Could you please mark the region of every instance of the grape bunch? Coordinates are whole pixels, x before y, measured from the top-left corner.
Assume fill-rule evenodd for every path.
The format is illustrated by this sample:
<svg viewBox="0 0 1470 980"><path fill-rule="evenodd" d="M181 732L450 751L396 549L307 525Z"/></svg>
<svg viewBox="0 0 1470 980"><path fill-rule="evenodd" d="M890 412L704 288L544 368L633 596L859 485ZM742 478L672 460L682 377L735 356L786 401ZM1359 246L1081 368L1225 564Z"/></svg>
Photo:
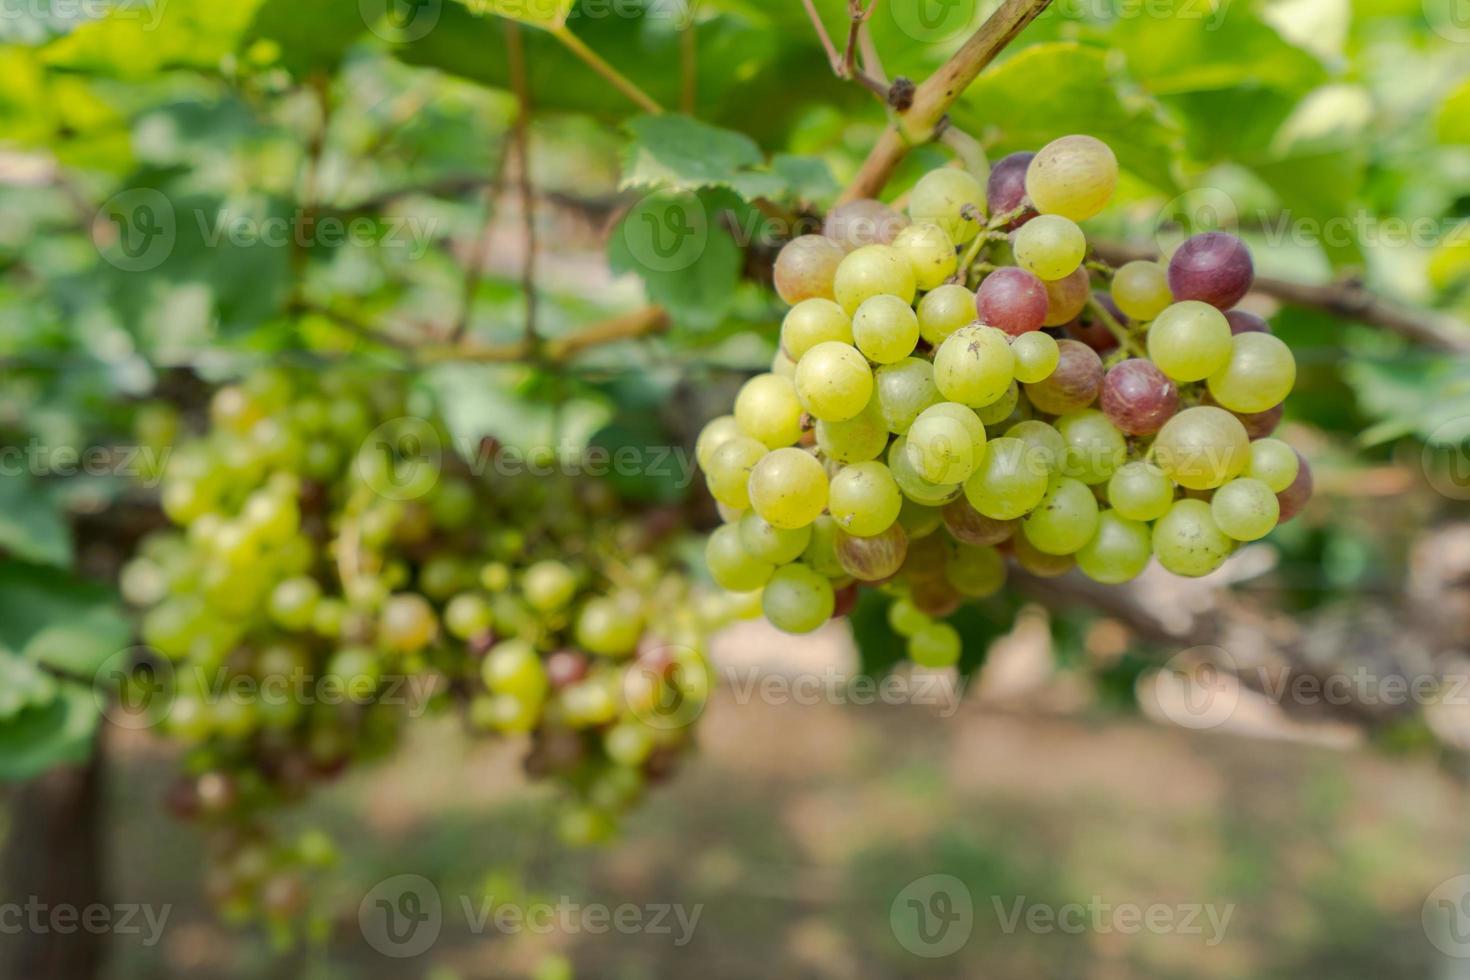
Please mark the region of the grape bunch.
<svg viewBox="0 0 1470 980"><path fill-rule="evenodd" d="M862 583L894 595L889 618L917 664L945 667L960 657L960 636L942 620L968 598L986 597L1004 586L1008 559L1035 575L1058 576L1073 568L1102 583L1123 583L1138 576L1153 559L1173 574L1201 577L1219 567L1240 543L1257 540L1301 509L1311 491L1311 472L1297 451L1271 436L1296 377L1294 357L1260 317L1234 307L1253 285L1253 262L1246 245L1226 232L1201 233L1182 243L1166 263L1133 260L1115 270L1092 258L1079 222L1101 213L1113 194L1119 171L1110 147L1090 136L1073 135L997 162L984 185L964 169L946 168L927 173L910 191L906 217L878 200L859 200L833 209L821 233L794 238L777 255L773 281L788 310L771 370L744 384L730 414L710 420L699 437L696 454L725 523L709 537L705 557L714 580L729 591L758 594L766 617L782 631L809 632L849 607Z"/></svg>
<svg viewBox="0 0 1470 980"><path fill-rule="evenodd" d="M404 721L422 711L460 708L474 729L529 737L528 772L556 780L569 791L560 829L573 842L600 840L649 783L668 774L687 742L709 686L703 638L729 614L724 595L695 592L670 558L678 515L625 513L603 482L491 474L431 445L451 446L448 433L401 379L338 366L319 374L263 369L213 394L208 433L175 449L162 484L162 506L175 527L148 536L121 575L122 593L144 611L141 629L146 648L127 683L152 682L119 703L148 703L148 721L189 745L185 774L168 796L170 809L209 826L214 858L207 879L210 893L230 915L288 926L306 898L304 876L327 860L331 846L316 836L285 843L272 841L261 817L357 761L383 756L396 746Z"/></svg>

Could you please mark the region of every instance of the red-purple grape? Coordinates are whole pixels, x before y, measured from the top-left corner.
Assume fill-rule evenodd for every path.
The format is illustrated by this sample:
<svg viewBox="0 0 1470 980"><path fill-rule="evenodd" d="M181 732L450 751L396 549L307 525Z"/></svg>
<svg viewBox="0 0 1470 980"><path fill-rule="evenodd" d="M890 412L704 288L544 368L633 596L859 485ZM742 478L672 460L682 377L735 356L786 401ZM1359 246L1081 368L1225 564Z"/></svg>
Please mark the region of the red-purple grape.
<svg viewBox="0 0 1470 980"><path fill-rule="evenodd" d="M1233 335L1250 332L1261 332L1269 334L1273 332L1265 319L1251 312L1239 308L1226 311L1225 315Z"/></svg>
<svg viewBox="0 0 1470 980"><path fill-rule="evenodd" d="M1100 407L1114 425L1128 435L1138 436L1155 434L1179 409L1178 387L1149 360L1133 358L1116 365L1108 371L1104 377L1100 397Z"/></svg>
<svg viewBox="0 0 1470 980"><path fill-rule="evenodd" d="M849 252L866 245L879 244L888 245L910 223L908 218L882 202L874 199L861 199L835 206L829 213L823 227L823 234Z"/></svg>
<svg viewBox="0 0 1470 980"><path fill-rule="evenodd" d="M1231 412L1245 427L1249 439L1254 440L1272 435L1280 424L1284 414L1284 404L1258 413L1249 413ZM1206 391L1204 403L1208 405L1219 405Z"/></svg>
<svg viewBox="0 0 1470 980"><path fill-rule="evenodd" d="M1021 206L1025 199L1025 175L1031 161L1035 154L1031 152L1016 152L1005 157L993 165L988 179L986 193L988 211L993 216L999 216L1010 212ZM1021 216L1004 226L1004 230L1014 230L1036 215L1035 211L1028 208Z"/></svg>
<svg viewBox="0 0 1470 980"><path fill-rule="evenodd" d="M837 532L835 547L837 559L844 570L855 578L870 582L876 582L892 577L902 567L907 551L908 541L907 534L899 524L895 523L879 535L868 537L858 537L841 531Z"/></svg>
<svg viewBox="0 0 1470 980"><path fill-rule="evenodd" d="M1231 308L1249 291L1254 279L1253 263L1249 249L1234 235L1216 231L1195 235L1181 244L1168 263L1168 281L1175 301L1196 300L1208 303L1223 311Z"/></svg>
<svg viewBox="0 0 1470 980"><path fill-rule="evenodd" d="M1073 320L1081 314L1091 293L1089 276L1085 266L1079 266L1074 272L1062 279L1044 283L1048 296L1048 310L1044 322L1044 326L1060 326Z"/></svg>
<svg viewBox="0 0 1470 980"><path fill-rule="evenodd" d="M975 305L980 322L998 328L1012 336L1039 329L1047 317L1049 301L1045 284L1033 274L1018 267L1003 267L990 274L981 284L976 294Z"/></svg>
<svg viewBox="0 0 1470 980"><path fill-rule="evenodd" d="M965 497L961 496L944 507L941 512L942 521L952 537L963 543L980 546L996 545L1012 536L1018 520L997 520L987 517L976 510Z"/></svg>
<svg viewBox="0 0 1470 980"><path fill-rule="evenodd" d="M1280 506L1279 523L1285 523L1297 516L1311 498L1314 487L1313 477L1308 463L1298 450L1297 454L1300 464L1296 479L1283 491L1276 495Z"/></svg>
<svg viewBox="0 0 1470 980"><path fill-rule="evenodd" d="M1103 382L1104 368L1096 351L1079 341L1065 339L1058 341L1059 355L1058 364L1052 375L1043 381L1024 385L1025 391L1033 405L1043 412L1055 415L1065 414L1088 406L1097 398Z"/></svg>
<svg viewBox="0 0 1470 980"><path fill-rule="evenodd" d="M950 615L958 610L964 598L944 576L929 578L916 581L911 584L910 601L922 612L931 617L940 618Z"/></svg>

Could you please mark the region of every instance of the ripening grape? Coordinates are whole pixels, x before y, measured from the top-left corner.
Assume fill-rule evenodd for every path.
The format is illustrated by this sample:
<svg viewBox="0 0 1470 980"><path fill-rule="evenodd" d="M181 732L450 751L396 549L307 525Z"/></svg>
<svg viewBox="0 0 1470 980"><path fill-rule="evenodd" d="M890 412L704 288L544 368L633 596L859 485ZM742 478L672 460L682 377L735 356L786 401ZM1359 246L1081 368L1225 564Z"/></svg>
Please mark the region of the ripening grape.
<svg viewBox="0 0 1470 980"><path fill-rule="evenodd" d="M960 543L980 546L995 545L1007 540L1014 532L1017 522L1013 520L996 520L985 516L975 509L965 497L961 496L938 511L945 527L951 536ZM919 536L910 531L910 538Z"/></svg>
<svg viewBox="0 0 1470 980"><path fill-rule="evenodd" d="M1232 552L1235 543L1219 529L1212 516L1210 505L1203 501L1187 498L1176 501L1167 513L1156 522L1153 529L1153 550L1161 565L1173 574L1189 577L1203 576L1219 568Z"/></svg>
<svg viewBox="0 0 1470 980"><path fill-rule="evenodd" d="M1149 360L1132 358L1115 365L1104 375L1099 401L1101 409L1118 428L1130 436L1154 435L1178 411L1179 399L1177 386Z"/></svg>
<svg viewBox="0 0 1470 980"><path fill-rule="evenodd" d="M1195 235L1183 242L1171 257L1168 268L1168 279L1173 296L1177 301L1192 300L1204 302L1222 311L1230 309L1250 290L1254 276L1252 259L1248 248L1236 236L1216 231Z"/></svg>
<svg viewBox="0 0 1470 980"><path fill-rule="evenodd" d="M383 606L379 622L379 637L387 649L410 653L423 649L435 638L438 624L432 606L421 596L411 592L390 596Z"/></svg>
<svg viewBox="0 0 1470 980"><path fill-rule="evenodd" d="M1225 311L1225 315L1233 334L1238 334L1251 332L1272 333L1269 323L1264 318L1245 310L1237 308Z"/></svg>
<svg viewBox="0 0 1470 980"><path fill-rule="evenodd" d="M1118 180L1118 164L1112 150L1102 141L1088 135L1070 135L1055 140L1043 147L1030 162L1025 177L1026 194L1042 216L1059 215L1075 221L1081 221L1099 214L1110 201Z"/></svg>
<svg viewBox="0 0 1470 980"><path fill-rule="evenodd" d="M1085 267L1079 267L1069 275L1058 280L1045 282L1048 298L1048 310L1043 326L1056 327L1069 324L1082 314L1092 293L1088 273Z"/></svg>
<svg viewBox="0 0 1470 980"><path fill-rule="evenodd" d="M1117 584L1129 581L1141 574L1152 556L1151 530L1147 524L1121 516L1114 510L1104 510L1099 514L1096 533L1075 555L1078 568L1092 580L1108 584Z"/></svg>
<svg viewBox="0 0 1470 980"><path fill-rule="evenodd" d="M1159 263L1145 260L1134 260L1126 263L1117 269L1111 283L1110 294L1120 311L1132 319L1143 321L1151 321L1174 301L1169 287L1167 271Z"/></svg>
<svg viewBox="0 0 1470 980"><path fill-rule="evenodd" d="M1293 519L1305 506L1312 496L1314 485L1313 476L1309 465L1298 451L1298 474L1287 489L1277 493L1280 510L1279 523L1285 523Z"/></svg>
<svg viewBox="0 0 1470 980"><path fill-rule="evenodd" d="M852 330L855 346L870 360L879 364L896 363L911 354L919 338L918 320L914 310L905 300L889 295L879 295L865 301L853 315Z"/></svg>
<svg viewBox="0 0 1470 980"><path fill-rule="evenodd" d="M962 640L955 627L943 622L928 622L907 639L907 655L917 665L933 669L952 666L958 662L962 649Z"/></svg>
<svg viewBox="0 0 1470 980"><path fill-rule="evenodd" d="M826 341L832 341L853 344L852 324L849 315L832 300L815 298L802 301L789 311L783 321L780 334L781 349L791 361L798 362L805 353L817 344Z"/></svg>
<svg viewBox="0 0 1470 980"><path fill-rule="evenodd" d="M834 295L834 279L845 254L836 243L820 235L803 235L787 243L778 254L774 268L774 282L777 293L786 304L794 305L810 298L832 299Z"/></svg>
<svg viewBox="0 0 1470 980"><path fill-rule="evenodd" d="M850 316L868 299L880 295L895 295L906 303L912 303L916 292L916 285L911 267L905 258L887 245L872 245L860 248L846 256L837 269L833 288L836 300Z"/></svg>
<svg viewBox="0 0 1470 980"><path fill-rule="evenodd" d="M1260 480L1276 493L1284 492L1296 478L1300 467L1300 460L1295 450L1285 442L1271 438L1261 438L1250 443L1250 458L1243 475Z"/></svg>
<svg viewBox="0 0 1470 980"><path fill-rule="evenodd" d="M1061 576L1076 566L1075 554L1053 555L1037 550L1027 537L1023 527L1018 529L1011 543L1011 551L1021 568L1030 573L1045 578L1053 578Z"/></svg>
<svg viewBox="0 0 1470 980"><path fill-rule="evenodd" d="M1040 329L1046 318L1049 306L1047 290L1042 280L1024 269L1008 266L996 270L986 277L975 294L975 309L981 323L998 328L1013 337Z"/></svg>
<svg viewBox="0 0 1470 980"><path fill-rule="evenodd" d="M713 578L721 587L732 591L745 592L760 588L767 582L775 570L775 564L761 559L751 553L744 545L739 526L727 523L716 529L707 540L705 551L706 564Z"/></svg>
<svg viewBox="0 0 1470 980"><path fill-rule="evenodd" d="M1041 280L1053 282L1064 279L1078 270L1086 254L1086 239L1081 229L1072 221L1065 217L1042 213L1014 233L1012 247L1016 263L1024 270L1031 272Z"/></svg>
<svg viewBox="0 0 1470 980"><path fill-rule="evenodd" d="M910 193L908 211L914 223L932 223L943 229L956 246L966 245L978 235L984 213L985 195L978 181L966 171L955 168L944 168L929 172L916 183Z"/></svg>
<svg viewBox="0 0 1470 980"><path fill-rule="evenodd" d="M1230 411L1249 413L1265 411L1282 402L1291 390L1296 378L1295 360L1288 346L1272 334L1249 332L1233 336L1228 362L1208 377L1207 386L1214 401Z"/></svg>
<svg viewBox="0 0 1470 980"><path fill-rule="evenodd" d="M934 367L928 360L918 357L908 357L895 364L882 366L875 373L876 401L888 430L896 434L904 434L920 413L942 399L934 378Z"/></svg>
<svg viewBox="0 0 1470 980"><path fill-rule="evenodd" d="M929 482L939 484L959 483L968 478L983 456L985 441L984 425L971 409L957 403L945 402L927 408L915 421L907 433L906 452L916 471Z"/></svg>
<svg viewBox="0 0 1470 980"><path fill-rule="evenodd" d="M960 329L945 340L936 354L934 362L934 380L939 391L946 399L977 408L988 405L1002 397L1014 378L1015 359L1005 334L992 327L976 325Z"/></svg>
<svg viewBox="0 0 1470 980"><path fill-rule="evenodd" d="M946 578L963 595L974 598L981 598L996 594L1005 583L1006 571L1004 560L994 547L977 546L961 543L947 561L945 567Z"/></svg>
<svg viewBox="0 0 1470 980"><path fill-rule="evenodd" d="M746 552L755 558L773 565L782 565L794 561L803 554L811 540L812 531L810 526L792 529L776 528L751 510L741 517L738 525L741 542Z"/></svg>
<svg viewBox="0 0 1470 980"><path fill-rule="evenodd" d="M1095 497L1086 485L1075 479L1061 477L1053 481L1039 503L1021 522L1027 539L1037 550L1054 555L1073 554L1089 541L1097 529L1099 508Z"/></svg>
<svg viewBox="0 0 1470 980"><path fill-rule="evenodd" d="M1062 340L1057 342L1059 358L1057 366L1045 380L1025 385L1025 391L1032 404L1038 409L1049 414L1060 415L1089 406L1099 395L1104 377L1102 362L1097 353L1083 343L1073 340Z"/></svg>
<svg viewBox="0 0 1470 980"><path fill-rule="evenodd" d="M810 524L826 507L828 495L828 478L820 462L808 452L795 448L784 448L771 451L755 465L750 474L749 491L751 506L764 520L779 528L798 528Z"/></svg>
<svg viewBox="0 0 1470 980"><path fill-rule="evenodd" d="M958 266L958 258L953 241L939 225L925 223L912 225L898 233L892 242L892 247L907 259L913 272L917 288L922 291L932 290L954 275Z"/></svg>
<svg viewBox="0 0 1470 980"><path fill-rule="evenodd" d="M1245 428L1249 437L1253 440L1258 440L1272 435L1276 430L1284 415L1284 405L1278 405L1265 411L1257 413L1233 413Z"/></svg>
<svg viewBox="0 0 1470 980"><path fill-rule="evenodd" d="M836 461L850 464L878 458L887 447L890 432L878 398L873 397L859 414L850 419L839 422L818 420L815 427L816 444L825 456Z"/></svg>
<svg viewBox="0 0 1470 980"><path fill-rule="evenodd" d="M867 245L877 244L888 245L910 223L906 217L880 201L872 199L861 199L836 205L828 214L823 227L823 234L835 242L847 253Z"/></svg>
<svg viewBox="0 0 1470 980"><path fill-rule="evenodd" d="M974 410L977 417L981 422L983 426L996 426L1005 422L1017 413L1020 402L1020 389L1016 382L1012 381L1000 398L994 402Z"/></svg>
<svg viewBox="0 0 1470 980"><path fill-rule="evenodd" d="M876 535L861 537L838 530L835 541L835 550L839 563L846 573L862 581L873 582L884 580L898 573L907 554L908 538L902 527L895 523Z"/></svg>
<svg viewBox="0 0 1470 980"><path fill-rule="evenodd" d="M1008 155L993 165L987 183L987 202L990 215L999 217L1015 211L1023 205L1026 196L1025 179L1029 164L1036 154L1028 152L1017 152ZM1036 214L1034 210L1028 209L1004 227L1009 231L1019 227Z"/></svg>
<svg viewBox="0 0 1470 980"><path fill-rule="evenodd" d="M1106 493L1109 503L1121 517L1134 521L1147 522L1155 520L1168 511L1175 498L1174 485L1159 467L1145 461L1132 461L1122 465L1108 482Z"/></svg>
<svg viewBox="0 0 1470 980"><path fill-rule="evenodd" d="M750 506L748 483L753 468L766 454L767 450L763 443L747 436L739 435L727 440L715 450L705 470L707 483L712 496L722 505L741 511Z"/></svg>
<svg viewBox="0 0 1470 980"><path fill-rule="evenodd" d="M1226 366L1231 357L1232 339L1228 323L1220 311L1203 302L1187 300L1171 305L1154 320L1147 333L1147 347L1150 359L1168 377L1179 382L1191 382L1203 380Z"/></svg>
<svg viewBox="0 0 1470 980"><path fill-rule="evenodd" d="M888 529L897 520L903 500L900 490L887 466L880 462L870 461L845 467L831 478L828 499L828 511L839 527L848 534L863 537L875 536Z"/></svg>
<svg viewBox="0 0 1470 980"><path fill-rule="evenodd" d="M964 492L971 505L984 516L997 520L1009 520L1021 517L1033 509L1046 494L1049 478L1048 469L1043 461L1036 459L1027 444L1018 439L1004 437L988 442L983 460L964 485Z"/></svg>
<svg viewBox="0 0 1470 980"><path fill-rule="evenodd" d="M1249 439L1240 421L1222 409L1211 406L1198 406L1181 411L1165 425L1156 438L1153 451L1157 464L1171 480L1187 488L1200 490L1218 487L1241 472L1249 460Z"/></svg>
<svg viewBox="0 0 1470 980"><path fill-rule="evenodd" d="M835 607L835 594L829 579L805 564L795 563L777 569L762 591L762 609L766 617L776 628L789 633L808 633L818 628L830 619Z"/></svg>
<svg viewBox="0 0 1470 980"><path fill-rule="evenodd" d="M1061 474L1067 459L1067 444L1061 433L1052 425L1039 420L1025 420L1010 427L1004 435L1009 438L1018 439L1025 443L1030 465L1044 468L1049 478Z"/></svg>
<svg viewBox="0 0 1470 980"><path fill-rule="evenodd" d="M905 437L899 437L890 445L886 459L889 468L902 493L909 499L927 506L940 506L954 499L960 492L960 484L936 484L923 478L916 470L907 451Z"/></svg>
<svg viewBox="0 0 1470 980"><path fill-rule="evenodd" d="M737 395L734 408L734 416L742 433L761 442L770 449L791 446L799 440L801 432L802 401L798 398L796 386L790 379L767 373L753 377L744 384Z"/></svg>
<svg viewBox="0 0 1470 980"><path fill-rule="evenodd" d="M1123 435L1102 412L1095 409L1086 409L1060 417L1055 424L1056 429L1067 446L1063 473L1088 485L1102 483L1108 480L1123 463L1127 449Z"/></svg>
<svg viewBox="0 0 1470 980"><path fill-rule="evenodd" d="M836 541L839 530L834 520L825 514L818 517L811 525L811 535L808 545L801 557L802 562L828 578L838 577L844 574L836 555Z"/></svg>
<svg viewBox="0 0 1470 980"><path fill-rule="evenodd" d="M819 420L838 422L854 418L867 406L873 394L874 378L866 359L856 348L836 341L827 341L818 344L806 352L797 366L793 390L798 405L797 438L800 434L800 412L802 408ZM798 440L794 438L782 444L788 446ZM738 398L735 415L740 418Z"/></svg>
<svg viewBox="0 0 1470 980"><path fill-rule="evenodd" d="M958 328L974 322L975 310L975 294L961 284L944 284L925 294L918 304L917 315L921 338L935 348Z"/></svg>
<svg viewBox="0 0 1470 980"><path fill-rule="evenodd" d="M1265 536L1277 525L1280 514L1280 505L1275 493L1262 481L1247 476L1228 481L1216 490L1210 502L1212 517L1221 531L1237 541L1253 541Z"/></svg>
<svg viewBox="0 0 1470 980"><path fill-rule="evenodd" d="M1060 357L1057 341L1051 335L1038 331L1022 334L1012 342L1012 351L1016 361L1015 372L1017 381L1029 384L1043 381L1049 377L1057 367Z"/></svg>
<svg viewBox="0 0 1470 980"><path fill-rule="evenodd" d="M898 522L903 528L911 541L930 535L943 524L942 509L919 504L908 498L903 497Z"/></svg>
<svg viewBox="0 0 1470 980"><path fill-rule="evenodd" d="M910 600L900 597L890 604L887 614L887 619L890 626L898 635L905 637L911 636L930 622L930 618L916 607Z"/></svg>

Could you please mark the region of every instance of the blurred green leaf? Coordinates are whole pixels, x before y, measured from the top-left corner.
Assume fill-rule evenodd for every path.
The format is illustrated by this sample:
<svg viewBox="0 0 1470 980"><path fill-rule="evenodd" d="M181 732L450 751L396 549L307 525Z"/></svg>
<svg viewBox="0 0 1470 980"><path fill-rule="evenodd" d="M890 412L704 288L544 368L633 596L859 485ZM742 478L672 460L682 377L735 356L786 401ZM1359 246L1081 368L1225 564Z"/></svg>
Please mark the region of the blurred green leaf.
<svg viewBox="0 0 1470 980"><path fill-rule="evenodd" d="M0 476L0 548L18 559L69 568L72 560L72 546L70 532L55 495L46 492L34 478L22 472Z"/></svg>
<svg viewBox="0 0 1470 980"><path fill-rule="evenodd" d="M1445 99L1440 107L1437 120L1437 135L1439 142L1446 144L1470 144L1470 80L1466 80L1458 85Z"/></svg>
<svg viewBox="0 0 1470 980"><path fill-rule="evenodd" d="M101 712L90 688L74 682L58 685L57 695L46 703L29 707L0 722L0 780L15 781L31 778L59 765L83 762L90 754Z"/></svg>
<svg viewBox="0 0 1470 980"><path fill-rule="evenodd" d="M529 24L546 29L554 29L563 26L571 9L574 5L574 0L457 0L478 14L483 12Z"/></svg>
<svg viewBox="0 0 1470 980"><path fill-rule="evenodd" d="M131 624L118 606L115 595L107 588L77 579L58 569L12 561L0 562L0 648L39 664L90 682L98 667L109 657L127 647L131 633Z"/></svg>

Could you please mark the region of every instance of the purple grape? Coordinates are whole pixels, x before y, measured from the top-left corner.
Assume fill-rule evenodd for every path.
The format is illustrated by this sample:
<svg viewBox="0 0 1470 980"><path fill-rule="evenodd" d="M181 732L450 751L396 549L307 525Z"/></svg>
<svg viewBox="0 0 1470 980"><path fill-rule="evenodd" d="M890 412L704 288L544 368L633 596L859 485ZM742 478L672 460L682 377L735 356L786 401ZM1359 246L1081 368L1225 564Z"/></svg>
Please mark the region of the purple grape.
<svg viewBox="0 0 1470 980"><path fill-rule="evenodd" d="M1110 369L1104 377L1100 398L1101 409L1120 430L1129 435L1138 436L1155 434L1179 410L1178 388L1151 361L1135 358L1124 361Z"/></svg>
<svg viewBox="0 0 1470 980"><path fill-rule="evenodd" d="M946 617L956 612L963 603L964 597L947 579L942 577L919 580L912 583L909 597L911 602L922 612L931 617L938 618Z"/></svg>
<svg viewBox="0 0 1470 980"><path fill-rule="evenodd" d="M1278 405L1270 409L1257 413L1249 413L1231 412L1245 427L1249 439L1254 440L1270 436L1277 428L1284 415L1284 405ZM1206 405L1219 405L1207 392L1204 399Z"/></svg>
<svg viewBox="0 0 1470 980"><path fill-rule="evenodd" d="M1003 521L989 518L977 511L962 495L944 507L941 512L943 523L951 536L962 543L980 546L995 545L1011 537L1018 522L1014 520Z"/></svg>
<svg viewBox="0 0 1470 980"><path fill-rule="evenodd" d="M992 167L986 188L987 205L990 215L997 216L1010 212L1021 206L1025 199L1025 175L1031 161L1035 154L1030 152L1017 152L1006 156ZM1021 216L1004 226L1004 230L1009 231L1019 227L1037 214L1029 208Z"/></svg>
<svg viewBox="0 0 1470 980"><path fill-rule="evenodd" d="M1261 332L1269 334L1273 332L1265 319L1251 312L1239 308L1226 311L1225 316L1230 326L1233 335L1250 332Z"/></svg>
<svg viewBox="0 0 1470 980"><path fill-rule="evenodd" d="M1104 376L1103 364L1096 351L1079 341L1065 339L1058 341L1059 361L1052 375L1043 381L1024 385L1027 396L1036 408L1048 414L1061 415L1086 407L1094 401L1100 392Z"/></svg>
<svg viewBox="0 0 1470 980"><path fill-rule="evenodd" d="M1236 237L1224 232L1207 232L1190 238L1180 245L1169 262L1167 278L1175 301L1196 300L1208 303L1223 311L1231 308L1248 292L1253 282L1253 263L1249 249Z"/></svg>
<svg viewBox="0 0 1470 980"><path fill-rule="evenodd" d="M865 581L876 582L891 578L902 567L907 551L908 541L907 534L899 524L895 523L879 535L868 537L858 537L838 530L835 548L837 559L844 570L855 578Z"/></svg>
<svg viewBox="0 0 1470 980"><path fill-rule="evenodd" d="M1277 495L1280 507L1279 523L1285 523L1297 516L1311 498L1314 488L1314 481L1309 464L1298 450L1297 455L1300 462L1298 475L1291 485Z"/></svg>
<svg viewBox="0 0 1470 980"><path fill-rule="evenodd" d="M981 284L976 294L975 304L980 322L998 328L1012 336L1039 329L1048 315L1049 301L1045 284L1033 274L1017 267L1003 267L990 274Z"/></svg>

